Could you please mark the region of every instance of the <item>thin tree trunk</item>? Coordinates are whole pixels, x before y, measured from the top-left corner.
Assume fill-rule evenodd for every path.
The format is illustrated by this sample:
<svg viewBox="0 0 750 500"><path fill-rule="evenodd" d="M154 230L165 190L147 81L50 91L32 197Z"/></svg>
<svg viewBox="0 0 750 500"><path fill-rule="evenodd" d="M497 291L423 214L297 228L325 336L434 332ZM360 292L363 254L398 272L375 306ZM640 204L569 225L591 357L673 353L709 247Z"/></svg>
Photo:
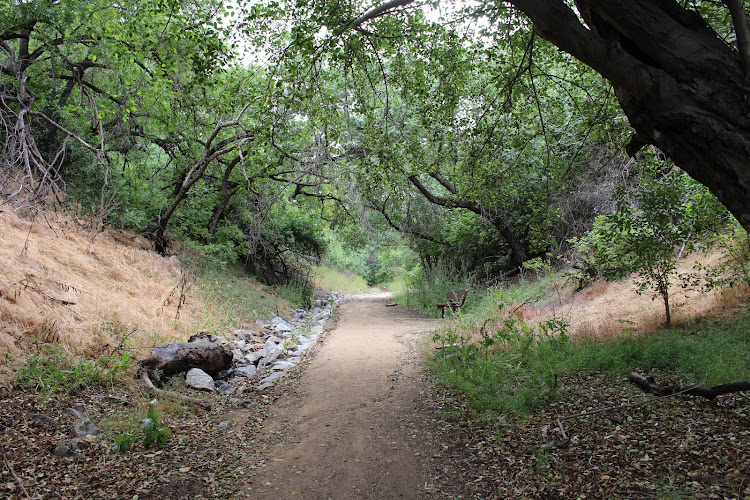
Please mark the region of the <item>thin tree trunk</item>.
<svg viewBox="0 0 750 500"><path fill-rule="evenodd" d="M665 308L666 318L666 324L667 328L671 328L671 315L668 292L662 292L662 295Z"/></svg>
<svg viewBox="0 0 750 500"><path fill-rule="evenodd" d="M209 235L214 236L219 222L230 200L237 192L237 185L230 182L229 178L233 170L239 162L239 158L236 159L229 163L226 168L222 180L222 200L214 209L209 229ZM231 188L229 184L233 184Z"/></svg>

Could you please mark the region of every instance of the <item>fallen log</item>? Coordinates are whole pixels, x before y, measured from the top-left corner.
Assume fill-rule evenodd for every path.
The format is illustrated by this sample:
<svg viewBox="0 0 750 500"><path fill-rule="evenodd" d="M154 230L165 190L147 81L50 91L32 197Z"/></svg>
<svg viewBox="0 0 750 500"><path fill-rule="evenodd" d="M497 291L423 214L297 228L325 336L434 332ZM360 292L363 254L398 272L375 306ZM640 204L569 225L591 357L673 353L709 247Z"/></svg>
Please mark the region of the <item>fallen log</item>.
<svg viewBox="0 0 750 500"><path fill-rule="evenodd" d="M750 390L750 382L737 382L717 385L710 388L698 387L661 386L655 383L653 377L649 376L644 376L636 372L631 372L628 376L629 380L644 390L655 394L659 396L668 396L678 394L684 394L706 398L712 400L719 396L726 394Z"/></svg>
<svg viewBox="0 0 750 500"><path fill-rule="evenodd" d="M178 373L186 372L193 368L199 368L211 375L230 368L232 364L233 357L232 353L218 343L207 341L196 341L192 342L170 344L166 346L154 348L149 357L140 362L141 369L150 376L158 370L163 377L168 377Z"/></svg>

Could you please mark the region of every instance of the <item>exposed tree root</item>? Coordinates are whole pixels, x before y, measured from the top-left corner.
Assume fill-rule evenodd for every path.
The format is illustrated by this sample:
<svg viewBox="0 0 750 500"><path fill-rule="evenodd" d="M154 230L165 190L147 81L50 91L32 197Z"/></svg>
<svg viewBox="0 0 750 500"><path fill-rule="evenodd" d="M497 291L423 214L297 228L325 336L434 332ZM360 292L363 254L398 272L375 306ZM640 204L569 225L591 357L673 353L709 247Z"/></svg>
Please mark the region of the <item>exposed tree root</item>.
<svg viewBox="0 0 750 500"><path fill-rule="evenodd" d="M195 405L207 410L211 410L211 406L203 400L184 395L173 391L165 391L154 386L147 373L142 373L141 378L150 390L155 394L180 400L190 404Z"/></svg>

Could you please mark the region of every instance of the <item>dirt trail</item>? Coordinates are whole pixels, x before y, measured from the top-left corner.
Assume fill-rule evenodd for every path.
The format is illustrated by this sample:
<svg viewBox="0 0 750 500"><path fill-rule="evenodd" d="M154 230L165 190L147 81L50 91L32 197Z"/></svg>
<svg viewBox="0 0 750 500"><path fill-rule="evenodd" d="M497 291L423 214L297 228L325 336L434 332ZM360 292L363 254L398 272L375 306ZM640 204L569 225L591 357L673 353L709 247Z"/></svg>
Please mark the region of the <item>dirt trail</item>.
<svg viewBox="0 0 750 500"><path fill-rule="evenodd" d="M356 297L340 306L340 320L299 380L299 385L274 403L276 416L266 421L265 442L266 467L248 475L247 494L258 499L426 498L431 496L432 486L429 481L430 460L437 454L429 440L430 416L421 406L425 383L421 373L418 346L434 322L399 308L385 306L390 300L388 293Z"/></svg>

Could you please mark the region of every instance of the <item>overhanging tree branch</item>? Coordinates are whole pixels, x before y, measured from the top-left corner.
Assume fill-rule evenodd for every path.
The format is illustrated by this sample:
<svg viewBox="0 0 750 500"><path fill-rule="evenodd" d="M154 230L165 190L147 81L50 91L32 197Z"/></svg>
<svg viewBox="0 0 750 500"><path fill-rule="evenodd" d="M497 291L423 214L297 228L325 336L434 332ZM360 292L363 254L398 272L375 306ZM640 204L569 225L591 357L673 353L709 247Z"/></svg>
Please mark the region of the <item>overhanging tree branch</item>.
<svg viewBox="0 0 750 500"><path fill-rule="evenodd" d="M446 245L447 243L409 227L397 224L388 213L386 207L387 199L383 203L382 207L370 200L367 204L368 207L380 213L384 218L386 222L390 227L399 232L416 237L420 239L441 245Z"/></svg>
<svg viewBox="0 0 750 500"><path fill-rule="evenodd" d="M510 258L512 265L517 269L529 258L522 242L513 229L493 210L489 210L478 203L457 197L458 189L437 171L432 171L429 175L455 196L450 198L440 197L431 192L419 179L416 175L411 175L407 178L427 200L434 204L449 208L464 208L482 217L489 222L496 228L508 245L510 252Z"/></svg>
<svg viewBox="0 0 750 500"><path fill-rule="evenodd" d="M376 18L400 7L406 6L414 2L414 0L391 0L369 10L349 24L349 28L355 28L368 21Z"/></svg>

